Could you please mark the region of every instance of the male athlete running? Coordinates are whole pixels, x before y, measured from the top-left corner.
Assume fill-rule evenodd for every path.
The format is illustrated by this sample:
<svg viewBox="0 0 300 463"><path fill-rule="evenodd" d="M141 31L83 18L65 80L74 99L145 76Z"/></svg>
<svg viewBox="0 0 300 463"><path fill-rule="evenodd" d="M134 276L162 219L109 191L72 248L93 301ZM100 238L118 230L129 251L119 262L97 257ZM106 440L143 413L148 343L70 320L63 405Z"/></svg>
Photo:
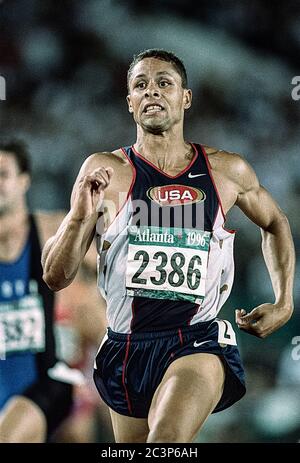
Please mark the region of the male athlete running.
<svg viewBox="0 0 300 463"><path fill-rule="evenodd" d="M233 280L233 247L234 233L224 228L225 216L235 204L261 229L263 254L272 282L275 298L274 303L264 303L247 313L239 309L235 315L238 327L263 339L289 321L293 310L292 290L294 269L294 249L288 221L268 192L260 185L253 170L240 155L185 141L183 133L185 111L191 106L192 94L187 85L186 72L182 62L172 53L156 49L145 51L136 56L128 71L128 107L137 125L137 138L135 144L110 152L92 154L83 164L73 189L70 211L55 236L47 242L43 254L44 279L52 289L58 290L70 284L95 234L98 239L99 265L99 285L107 303L108 332L101 345L96 359L94 378L100 394L110 408L116 442L191 442L210 413L225 409L245 394L243 371L231 323L215 318L230 293Z"/></svg>

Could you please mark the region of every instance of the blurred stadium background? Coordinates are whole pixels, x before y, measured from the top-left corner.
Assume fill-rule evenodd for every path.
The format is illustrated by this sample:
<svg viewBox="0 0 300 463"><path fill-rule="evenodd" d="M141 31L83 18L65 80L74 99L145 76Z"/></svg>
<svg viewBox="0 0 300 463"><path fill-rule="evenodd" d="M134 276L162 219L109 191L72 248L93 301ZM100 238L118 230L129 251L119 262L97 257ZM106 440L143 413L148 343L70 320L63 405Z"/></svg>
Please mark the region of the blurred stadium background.
<svg viewBox="0 0 300 463"><path fill-rule="evenodd" d="M18 137L27 143L32 157L34 177L29 199L31 208L52 210L68 208L71 187L85 157L96 151L110 150L135 142L135 127L126 105L126 72L133 55L143 49L157 47L172 50L185 62L194 96L192 109L186 115L186 139L240 153L252 164L262 184L269 190L289 217L296 246L299 254L300 234L299 196L300 189L300 102L292 99L292 78L300 73L300 2L296 0L279 1L261 0L244 1L190 0L130 0L124 1L102 0L9 0L0 2L1 25L0 32L0 75L6 80L6 100L0 102L1 137ZM248 379L248 395L231 409L210 417L198 438L198 442L295 442L300 440L300 283L298 262L295 295L295 314L286 326L266 340L260 340L242 333L237 333ZM261 254L259 230L236 209L229 216L228 225L238 230L236 238L236 278L231 298L222 312L223 317L234 320L234 308L240 307L248 309L272 299L271 287Z"/></svg>

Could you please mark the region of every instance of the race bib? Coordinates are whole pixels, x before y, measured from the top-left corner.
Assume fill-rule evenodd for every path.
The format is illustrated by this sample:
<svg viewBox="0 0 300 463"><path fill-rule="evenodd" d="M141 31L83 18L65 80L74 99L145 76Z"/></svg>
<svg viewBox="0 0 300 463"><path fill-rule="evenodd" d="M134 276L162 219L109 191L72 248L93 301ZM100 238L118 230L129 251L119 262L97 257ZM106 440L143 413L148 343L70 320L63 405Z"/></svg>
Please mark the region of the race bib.
<svg viewBox="0 0 300 463"><path fill-rule="evenodd" d="M38 294L25 296L19 300L8 303L0 303L0 349L2 356L11 353L29 351L34 352L43 351L45 348L45 326L44 311L41 298Z"/></svg>
<svg viewBox="0 0 300 463"><path fill-rule="evenodd" d="M211 234L210 232L191 229L174 228L147 226L130 226L129 231L129 243L126 280L127 295L159 299L184 300L191 302L201 303L205 296L205 285L209 245Z"/></svg>

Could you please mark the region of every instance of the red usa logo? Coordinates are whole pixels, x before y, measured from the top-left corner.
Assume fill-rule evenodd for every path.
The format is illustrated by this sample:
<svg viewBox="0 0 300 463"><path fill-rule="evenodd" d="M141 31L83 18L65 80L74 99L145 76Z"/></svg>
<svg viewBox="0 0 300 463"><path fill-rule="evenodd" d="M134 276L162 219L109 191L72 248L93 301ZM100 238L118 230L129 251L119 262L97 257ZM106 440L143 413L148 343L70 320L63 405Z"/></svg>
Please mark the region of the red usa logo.
<svg viewBox="0 0 300 463"><path fill-rule="evenodd" d="M184 185L175 184L171 185L168 185L153 187L147 190L147 196L153 201L157 203L161 206L175 206L179 205L190 204L204 201L206 197L205 193L200 189Z"/></svg>

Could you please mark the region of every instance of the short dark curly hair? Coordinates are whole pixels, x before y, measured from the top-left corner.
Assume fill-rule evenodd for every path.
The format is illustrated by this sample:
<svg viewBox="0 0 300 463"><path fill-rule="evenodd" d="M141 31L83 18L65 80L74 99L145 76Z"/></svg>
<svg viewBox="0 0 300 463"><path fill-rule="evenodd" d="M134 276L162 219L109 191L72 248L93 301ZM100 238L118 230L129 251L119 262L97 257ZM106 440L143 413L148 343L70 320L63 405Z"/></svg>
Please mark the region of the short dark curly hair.
<svg viewBox="0 0 300 463"><path fill-rule="evenodd" d="M127 74L127 85L129 89L129 82L131 78L133 70L136 64L146 58L154 58L171 63L181 77L182 83L182 88L187 88L188 83L187 80L187 75L185 67L183 63L173 52L162 49L152 48L154 49L148 49L143 51L136 55L134 55L133 60L130 65Z"/></svg>
<svg viewBox="0 0 300 463"><path fill-rule="evenodd" d="M28 150L26 145L23 141L16 139L12 139L7 141L0 140L0 151L5 151L11 153L14 157L17 163L20 173L27 173L31 176L31 164Z"/></svg>

